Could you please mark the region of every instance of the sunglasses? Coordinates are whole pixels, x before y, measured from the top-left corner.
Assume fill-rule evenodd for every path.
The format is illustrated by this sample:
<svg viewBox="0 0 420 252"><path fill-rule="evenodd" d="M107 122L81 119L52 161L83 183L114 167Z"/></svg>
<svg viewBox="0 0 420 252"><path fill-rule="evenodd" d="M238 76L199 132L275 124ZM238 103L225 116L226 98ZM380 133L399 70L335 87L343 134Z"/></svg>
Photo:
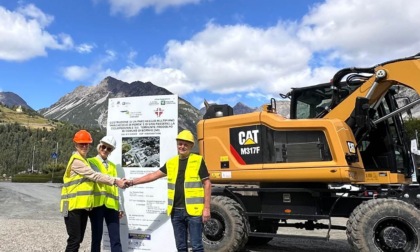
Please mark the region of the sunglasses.
<svg viewBox="0 0 420 252"><path fill-rule="evenodd" d="M112 152L113 150L113 148L112 147L108 147L104 145L101 145L100 149L101 148L103 150L107 150L108 152Z"/></svg>
<svg viewBox="0 0 420 252"><path fill-rule="evenodd" d="M81 147L85 147L91 145L88 143L77 143L77 145Z"/></svg>

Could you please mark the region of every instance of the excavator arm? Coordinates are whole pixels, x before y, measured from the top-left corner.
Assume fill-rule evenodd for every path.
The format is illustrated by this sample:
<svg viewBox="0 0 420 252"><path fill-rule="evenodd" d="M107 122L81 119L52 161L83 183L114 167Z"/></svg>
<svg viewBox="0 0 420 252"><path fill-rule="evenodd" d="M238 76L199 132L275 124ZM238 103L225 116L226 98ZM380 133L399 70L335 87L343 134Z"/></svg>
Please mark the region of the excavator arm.
<svg viewBox="0 0 420 252"><path fill-rule="evenodd" d="M335 104L333 103L323 117L324 118L338 118L346 121L351 115L355 107L356 99L359 97L364 97L368 99L371 107L378 103L390 89L394 85L402 85L413 89L420 95L420 55L414 56L381 64L373 68L373 72L361 71L353 70L359 74L373 74L370 78L361 85L351 94L345 99L340 102ZM333 87L340 90L339 80L337 74L333 80ZM333 102L338 98L332 97Z"/></svg>

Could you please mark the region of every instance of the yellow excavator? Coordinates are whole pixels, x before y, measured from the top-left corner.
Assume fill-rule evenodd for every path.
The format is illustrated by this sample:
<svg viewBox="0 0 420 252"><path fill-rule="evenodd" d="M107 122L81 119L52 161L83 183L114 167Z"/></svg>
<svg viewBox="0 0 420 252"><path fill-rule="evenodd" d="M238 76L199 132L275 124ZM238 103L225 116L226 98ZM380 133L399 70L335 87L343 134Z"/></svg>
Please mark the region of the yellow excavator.
<svg viewBox="0 0 420 252"><path fill-rule="evenodd" d="M306 230L325 229L327 235L316 238L328 240L330 231L334 229L346 231L349 243L354 251L420 251L420 185L412 183L417 171L404 127L404 116L411 108L420 103L420 99L401 103L398 94L402 87L411 89L420 95L420 54L414 56L385 62L370 68L348 68L338 71L329 83L293 89L283 97L290 98L290 120L276 113L276 102L274 98L261 112L234 115L230 105L210 104L203 118L197 125L197 135L200 153L205 159L213 186L211 208L211 220L204 225L203 238L206 251L239 251L247 244L265 244L275 237L282 237L282 228L289 227ZM334 217L348 217L347 226L335 225L332 221Z"/></svg>

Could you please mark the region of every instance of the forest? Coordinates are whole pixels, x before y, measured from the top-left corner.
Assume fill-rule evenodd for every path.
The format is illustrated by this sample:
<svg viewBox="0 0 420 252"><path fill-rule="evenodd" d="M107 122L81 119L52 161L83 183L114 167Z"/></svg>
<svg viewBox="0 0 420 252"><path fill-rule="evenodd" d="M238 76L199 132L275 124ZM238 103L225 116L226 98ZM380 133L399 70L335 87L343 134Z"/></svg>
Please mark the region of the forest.
<svg viewBox="0 0 420 252"><path fill-rule="evenodd" d="M71 155L75 148L72 140L75 133L82 128L88 130L92 135L94 142L88 156L92 156L96 155L96 145L101 138L107 133L98 129L90 129L75 125L65 123L59 124L53 129L42 128L38 129L29 128L16 123L10 124L0 124L0 175L8 177L24 172L29 173L39 173L50 174L48 173L64 170Z"/></svg>

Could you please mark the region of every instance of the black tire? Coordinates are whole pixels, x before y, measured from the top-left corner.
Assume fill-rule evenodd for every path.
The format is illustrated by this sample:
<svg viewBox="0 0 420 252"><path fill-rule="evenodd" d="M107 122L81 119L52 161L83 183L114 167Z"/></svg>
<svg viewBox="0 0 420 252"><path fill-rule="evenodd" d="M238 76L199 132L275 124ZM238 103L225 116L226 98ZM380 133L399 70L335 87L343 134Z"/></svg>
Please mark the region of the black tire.
<svg viewBox="0 0 420 252"><path fill-rule="evenodd" d="M407 252L420 251L420 211L413 206L400 200L392 199L373 199L362 203L354 209L347 222L347 238L354 251L368 252L375 251L403 251Z"/></svg>
<svg viewBox="0 0 420 252"><path fill-rule="evenodd" d="M211 203L211 219L204 224L203 233L203 242L205 251L214 251L233 252L240 251L246 243L248 239L248 223L243 213L242 207L235 201L230 198L223 196L212 196Z"/></svg>
<svg viewBox="0 0 420 252"><path fill-rule="evenodd" d="M258 218L252 217L254 218L250 218L250 227L252 232L262 232L275 234L277 231L278 227L275 222L275 220L267 219L269 220L259 220ZM260 245L264 245L271 241L274 237L259 237L249 236L248 239L247 245L251 245L253 246Z"/></svg>

